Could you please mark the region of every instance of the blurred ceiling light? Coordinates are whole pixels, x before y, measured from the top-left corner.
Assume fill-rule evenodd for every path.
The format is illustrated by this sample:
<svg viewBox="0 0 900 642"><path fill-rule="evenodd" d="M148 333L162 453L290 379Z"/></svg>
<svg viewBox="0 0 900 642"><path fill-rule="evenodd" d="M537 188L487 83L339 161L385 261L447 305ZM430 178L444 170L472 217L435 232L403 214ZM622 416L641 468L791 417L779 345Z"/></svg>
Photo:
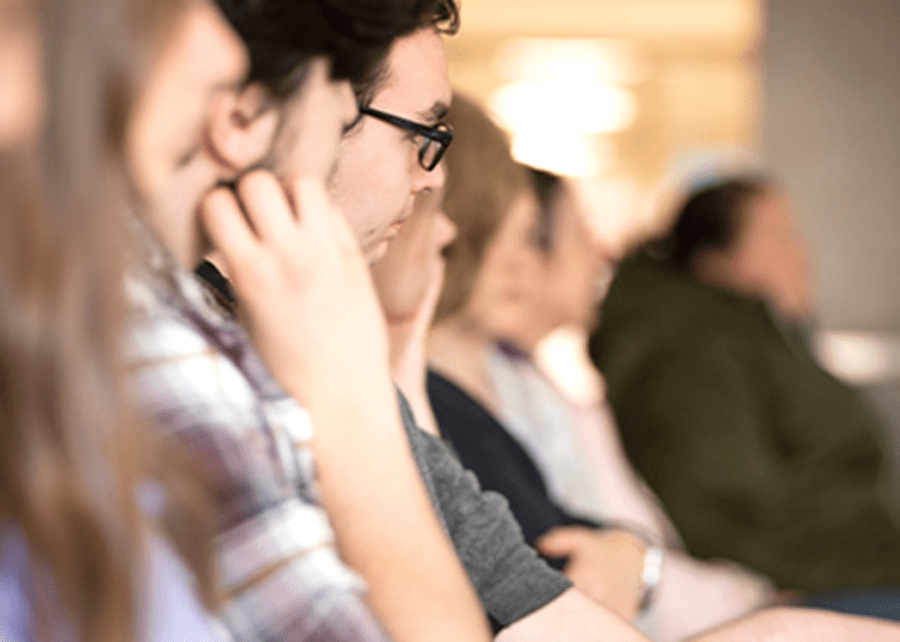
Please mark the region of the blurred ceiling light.
<svg viewBox="0 0 900 642"><path fill-rule="evenodd" d="M609 165L613 155L611 143L601 138L573 133L562 134L555 132L546 132L539 129L534 129L526 131L513 133L512 142L512 154L519 162L563 175L577 177L588 177L600 175Z"/></svg>
<svg viewBox="0 0 900 642"><path fill-rule="evenodd" d="M508 129L516 133L537 129L543 131L566 132L582 134L615 132L625 129L634 122L637 111L635 98L629 91L620 87L592 82L568 80L515 83L502 86L493 95L490 101L491 109Z"/></svg>
<svg viewBox="0 0 900 642"><path fill-rule="evenodd" d="M598 176L612 164L613 151L609 142L598 135L621 131L632 125L637 115L637 103L633 93L620 85L638 82L646 76L646 69L632 44L625 40L530 38L513 38L501 46L495 59L497 71L510 82L496 90L489 101L490 109L513 136L513 154L522 162L570 176Z"/></svg>
<svg viewBox="0 0 900 642"><path fill-rule="evenodd" d="M505 42L499 49L495 58L495 68L500 75L510 81L568 80L580 82L595 82L619 84L632 84L644 80L647 75L647 67L632 42L621 39L533 38L513 38Z"/></svg>

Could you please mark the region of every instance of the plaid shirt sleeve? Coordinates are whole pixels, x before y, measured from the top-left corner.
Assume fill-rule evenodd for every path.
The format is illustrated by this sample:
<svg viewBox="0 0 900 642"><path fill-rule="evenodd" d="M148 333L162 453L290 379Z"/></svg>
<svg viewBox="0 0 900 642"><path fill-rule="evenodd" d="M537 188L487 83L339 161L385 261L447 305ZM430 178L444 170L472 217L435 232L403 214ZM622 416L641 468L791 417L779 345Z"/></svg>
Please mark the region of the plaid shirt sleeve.
<svg viewBox="0 0 900 642"><path fill-rule="evenodd" d="M195 460L217 483L216 491L221 527L217 543L221 576L229 598L221 616L237 640L247 642L388 642L388 637L363 602L365 587L361 579L343 564L335 551L333 533L323 510L315 500L313 463L309 445L312 429L307 413L292 399L279 392L274 385L262 385L227 348L242 341L242 333L221 337L172 306L150 296L132 327L127 348L136 404L163 430L179 439Z"/></svg>

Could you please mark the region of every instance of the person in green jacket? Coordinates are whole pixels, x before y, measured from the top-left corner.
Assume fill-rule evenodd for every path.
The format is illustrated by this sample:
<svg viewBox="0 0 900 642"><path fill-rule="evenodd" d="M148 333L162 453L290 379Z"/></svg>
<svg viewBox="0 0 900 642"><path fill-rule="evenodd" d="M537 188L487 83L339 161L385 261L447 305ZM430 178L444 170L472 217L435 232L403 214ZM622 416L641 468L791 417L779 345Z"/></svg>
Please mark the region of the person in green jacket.
<svg viewBox="0 0 900 642"><path fill-rule="evenodd" d="M729 558L771 577L780 588L810 594L900 588L900 528L881 494L885 468L879 427L854 392L817 366L803 338L811 307L803 243L793 225L787 198L767 179L728 180L694 193L682 208L670 235L622 263L601 310L601 326L591 338L591 357L606 378L609 395L629 458L661 499L691 553L700 558Z"/></svg>

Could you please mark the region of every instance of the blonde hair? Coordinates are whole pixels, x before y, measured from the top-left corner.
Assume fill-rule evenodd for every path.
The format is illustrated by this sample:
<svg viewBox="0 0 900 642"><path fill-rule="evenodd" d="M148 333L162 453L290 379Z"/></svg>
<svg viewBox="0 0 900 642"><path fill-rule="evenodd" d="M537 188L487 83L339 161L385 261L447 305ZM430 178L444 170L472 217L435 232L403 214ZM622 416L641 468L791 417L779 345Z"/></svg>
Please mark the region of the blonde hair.
<svg viewBox="0 0 900 642"><path fill-rule="evenodd" d="M143 65L162 26L172 19L178 0L32 0L25 4L40 24L46 116L40 141L28 148L0 150L0 525L14 525L25 535L36 578L50 576L51 585L37 581L33 598L37 639L52 639L56 622L71 624L79 642L126 642L137 639L137 602L146 554L147 518L138 507L136 493L141 482L165 476L167 497L194 539L173 537L212 600L210 545L211 525L201 505L202 488L183 474L170 475L175 457L136 420L128 403L120 363L124 306L121 280L127 244L123 218L130 191L123 171L125 130Z"/></svg>
<svg viewBox="0 0 900 642"><path fill-rule="evenodd" d="M455 91L449 121L454 130L454 139L445 157L448 176L445 190L444 211L458 229L457 239L446 249L446 275L445 284L434 320L439 321L463 308L471 293L475 278L487 248L515 199L524 189L528 189L528 179L524 168L512 158L508 136L474 100Z"/></svg>

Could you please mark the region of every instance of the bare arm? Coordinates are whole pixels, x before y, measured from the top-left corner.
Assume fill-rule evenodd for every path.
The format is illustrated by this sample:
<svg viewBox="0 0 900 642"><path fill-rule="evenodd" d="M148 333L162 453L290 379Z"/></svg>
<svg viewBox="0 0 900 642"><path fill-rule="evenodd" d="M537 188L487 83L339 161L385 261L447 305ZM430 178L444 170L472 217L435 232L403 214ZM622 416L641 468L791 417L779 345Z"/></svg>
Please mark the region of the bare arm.
<svg viewBox="0 0 900 642"><path fill-rule="evenodd" d="M725 562L706 562L694 559L679 551L667 550L661 581L655 592L654 607L659 615L657 635L658 642L674 642L755 611L772 603L775 596L774 587L767 579L737 565Z"/></svg>
<svg viewBox="0 0 900 642"><path fill-rule="evenodd" d="M765 610L693 638L688 642L846 642L856 640L870 642L892 642L900 640L900 624L878 619L834 613L819 610L781 607Z"/></svg>
<svg viewBox="0 0 900 642"><path fill-rule="evenodd" d="M573 588L568 590L546 605L501 631L496 638L497 642L546 642L550 640L564 640L568 642L647 642L647 638L632 625L601 606Z"/></svg>

